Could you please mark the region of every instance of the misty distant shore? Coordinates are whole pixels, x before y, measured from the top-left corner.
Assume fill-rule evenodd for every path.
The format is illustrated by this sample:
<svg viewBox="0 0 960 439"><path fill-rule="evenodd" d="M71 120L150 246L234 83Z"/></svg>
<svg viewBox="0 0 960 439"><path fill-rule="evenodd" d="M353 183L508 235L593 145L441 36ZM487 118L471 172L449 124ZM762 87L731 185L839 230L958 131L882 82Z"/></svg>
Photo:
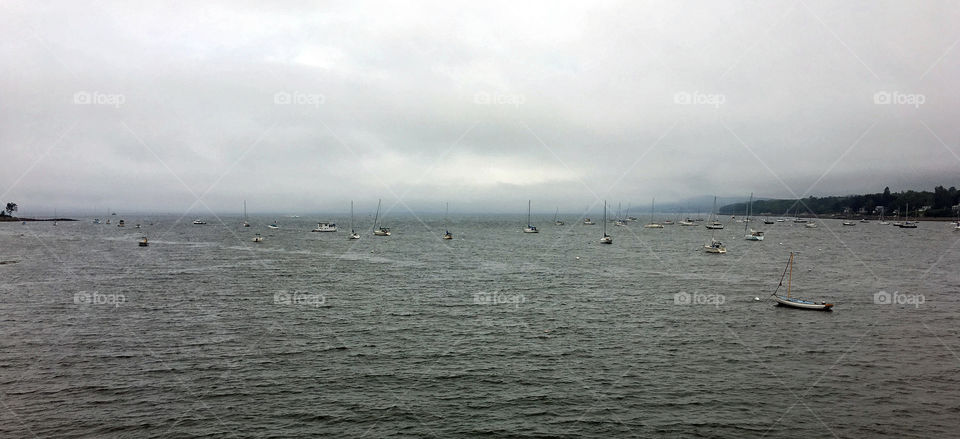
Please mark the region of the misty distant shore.
<svg viewBox="0 0 960 439"><path fill-rule="evenodd" d="M64 218L60 218L42 219L30 218L18 217L3 215L5 216L0 216L0 222L32 222L37 221L41 222L46 221L77 221L76 219Z"/></svg>

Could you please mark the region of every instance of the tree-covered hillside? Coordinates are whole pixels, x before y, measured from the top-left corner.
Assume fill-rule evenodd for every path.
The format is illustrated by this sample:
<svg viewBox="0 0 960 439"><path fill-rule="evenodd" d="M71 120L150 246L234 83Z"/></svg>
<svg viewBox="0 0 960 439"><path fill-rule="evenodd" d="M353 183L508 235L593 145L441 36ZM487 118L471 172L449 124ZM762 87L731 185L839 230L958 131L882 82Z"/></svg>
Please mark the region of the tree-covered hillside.
<svg viewBox="0 0 960 439"><path fill-rule="evenodd" d="M886 215L903 214L908 204L912 217L920 210L919 216L934 217L954 217L958 213L951 208L960 204L960 192L954 187L946 188L938 185L933 192L912 190L898 193L891 193L888 186L883 192L873 194L804 198L800 200L788 199L754 200L752 210L756 215L793 215L798 209L800 215L808 214L825 215L878 215L883 208ZM720 207L720 214L743 215L747 203L736 203Z"/></svg>

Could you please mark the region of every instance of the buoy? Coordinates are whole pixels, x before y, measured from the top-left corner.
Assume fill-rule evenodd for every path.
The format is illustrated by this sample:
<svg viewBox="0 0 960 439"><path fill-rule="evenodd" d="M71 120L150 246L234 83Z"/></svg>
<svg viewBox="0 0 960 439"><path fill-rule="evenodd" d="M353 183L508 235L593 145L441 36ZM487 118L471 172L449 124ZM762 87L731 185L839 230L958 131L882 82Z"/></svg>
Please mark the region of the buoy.
<svg viewBox="0 0 960 439"><path fill-rule="evenodd" d="M581 258L578 256L575 258L578 260Z"/></svg>
<svg viewBox="0 0 960 439"><path fill-rule="evenodd" d="M759 297L755 297L755 301L760 301L760 298Z"/></svg>

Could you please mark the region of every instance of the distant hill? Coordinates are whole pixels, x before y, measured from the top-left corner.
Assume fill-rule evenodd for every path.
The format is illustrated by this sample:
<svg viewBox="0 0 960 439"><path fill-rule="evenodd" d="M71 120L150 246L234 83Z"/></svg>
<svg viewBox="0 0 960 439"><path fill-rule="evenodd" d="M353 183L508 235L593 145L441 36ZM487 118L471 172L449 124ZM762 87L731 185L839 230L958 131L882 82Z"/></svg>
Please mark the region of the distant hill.
<svg viewBox="0 0 960 439"><path fill-rule="evenodd" d="M908 204L912 216L916 215L930 217L954 217L957 213L951 209L960 203L960 192L954 187L946 188L938 185L933 192L911 190L892 194L887 186L882 193L869 194L821 197L809 197L801 199L782 199L754 200L752 210L756 215L776 215L781 216L792 215L799 210L799 214L832 215L879 215L881 208L886 215L903 214ZM741 215L745 213L746 201L722 206L719 210L720 214Z"/></svg>

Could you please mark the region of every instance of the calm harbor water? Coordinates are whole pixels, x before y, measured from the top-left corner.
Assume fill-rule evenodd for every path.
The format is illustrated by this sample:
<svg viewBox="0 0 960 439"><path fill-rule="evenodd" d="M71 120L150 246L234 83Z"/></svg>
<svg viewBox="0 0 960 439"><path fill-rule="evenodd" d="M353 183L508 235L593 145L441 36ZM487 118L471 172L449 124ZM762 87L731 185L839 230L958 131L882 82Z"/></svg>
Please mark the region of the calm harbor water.
<svg viewBox="0 0 960 439"><path fill-rule="evenodd" d="M442 242L443 218L387 217L392 237L372 237L366 216L359 241L347 241L347 217L322 218L340 223L339 233L310 233L316 218L278 218L281 229L266 229L273 218L252 218L253 228L241 228L236 216L202 226L172 217L126 218L127 228L81 221L52 223L0 223L0 332L0 437L771 437L947 437L960 429L960 246L960 235L945 223L923 223L912 231L868 222L849 227L828 219L812 230L790 222L753 226L768 232L764 242L743 241L743 224L731 222L714 236L727 243L728 255L707 255L700 250L712 234L702 226L644 229L641 222L609 229L614 245L600 246L600 225L584 226L571 217L559 228L544 217L537 235L520 233L526 215L455 217L448 224L456 239ZM792 283L794 294L836 304L834 313L778 309L767 298L779 281L790 251L798 252ZM137 247L138 238L149 236L150 247ZM259 231L263 243L250 242Z"/></svg>

